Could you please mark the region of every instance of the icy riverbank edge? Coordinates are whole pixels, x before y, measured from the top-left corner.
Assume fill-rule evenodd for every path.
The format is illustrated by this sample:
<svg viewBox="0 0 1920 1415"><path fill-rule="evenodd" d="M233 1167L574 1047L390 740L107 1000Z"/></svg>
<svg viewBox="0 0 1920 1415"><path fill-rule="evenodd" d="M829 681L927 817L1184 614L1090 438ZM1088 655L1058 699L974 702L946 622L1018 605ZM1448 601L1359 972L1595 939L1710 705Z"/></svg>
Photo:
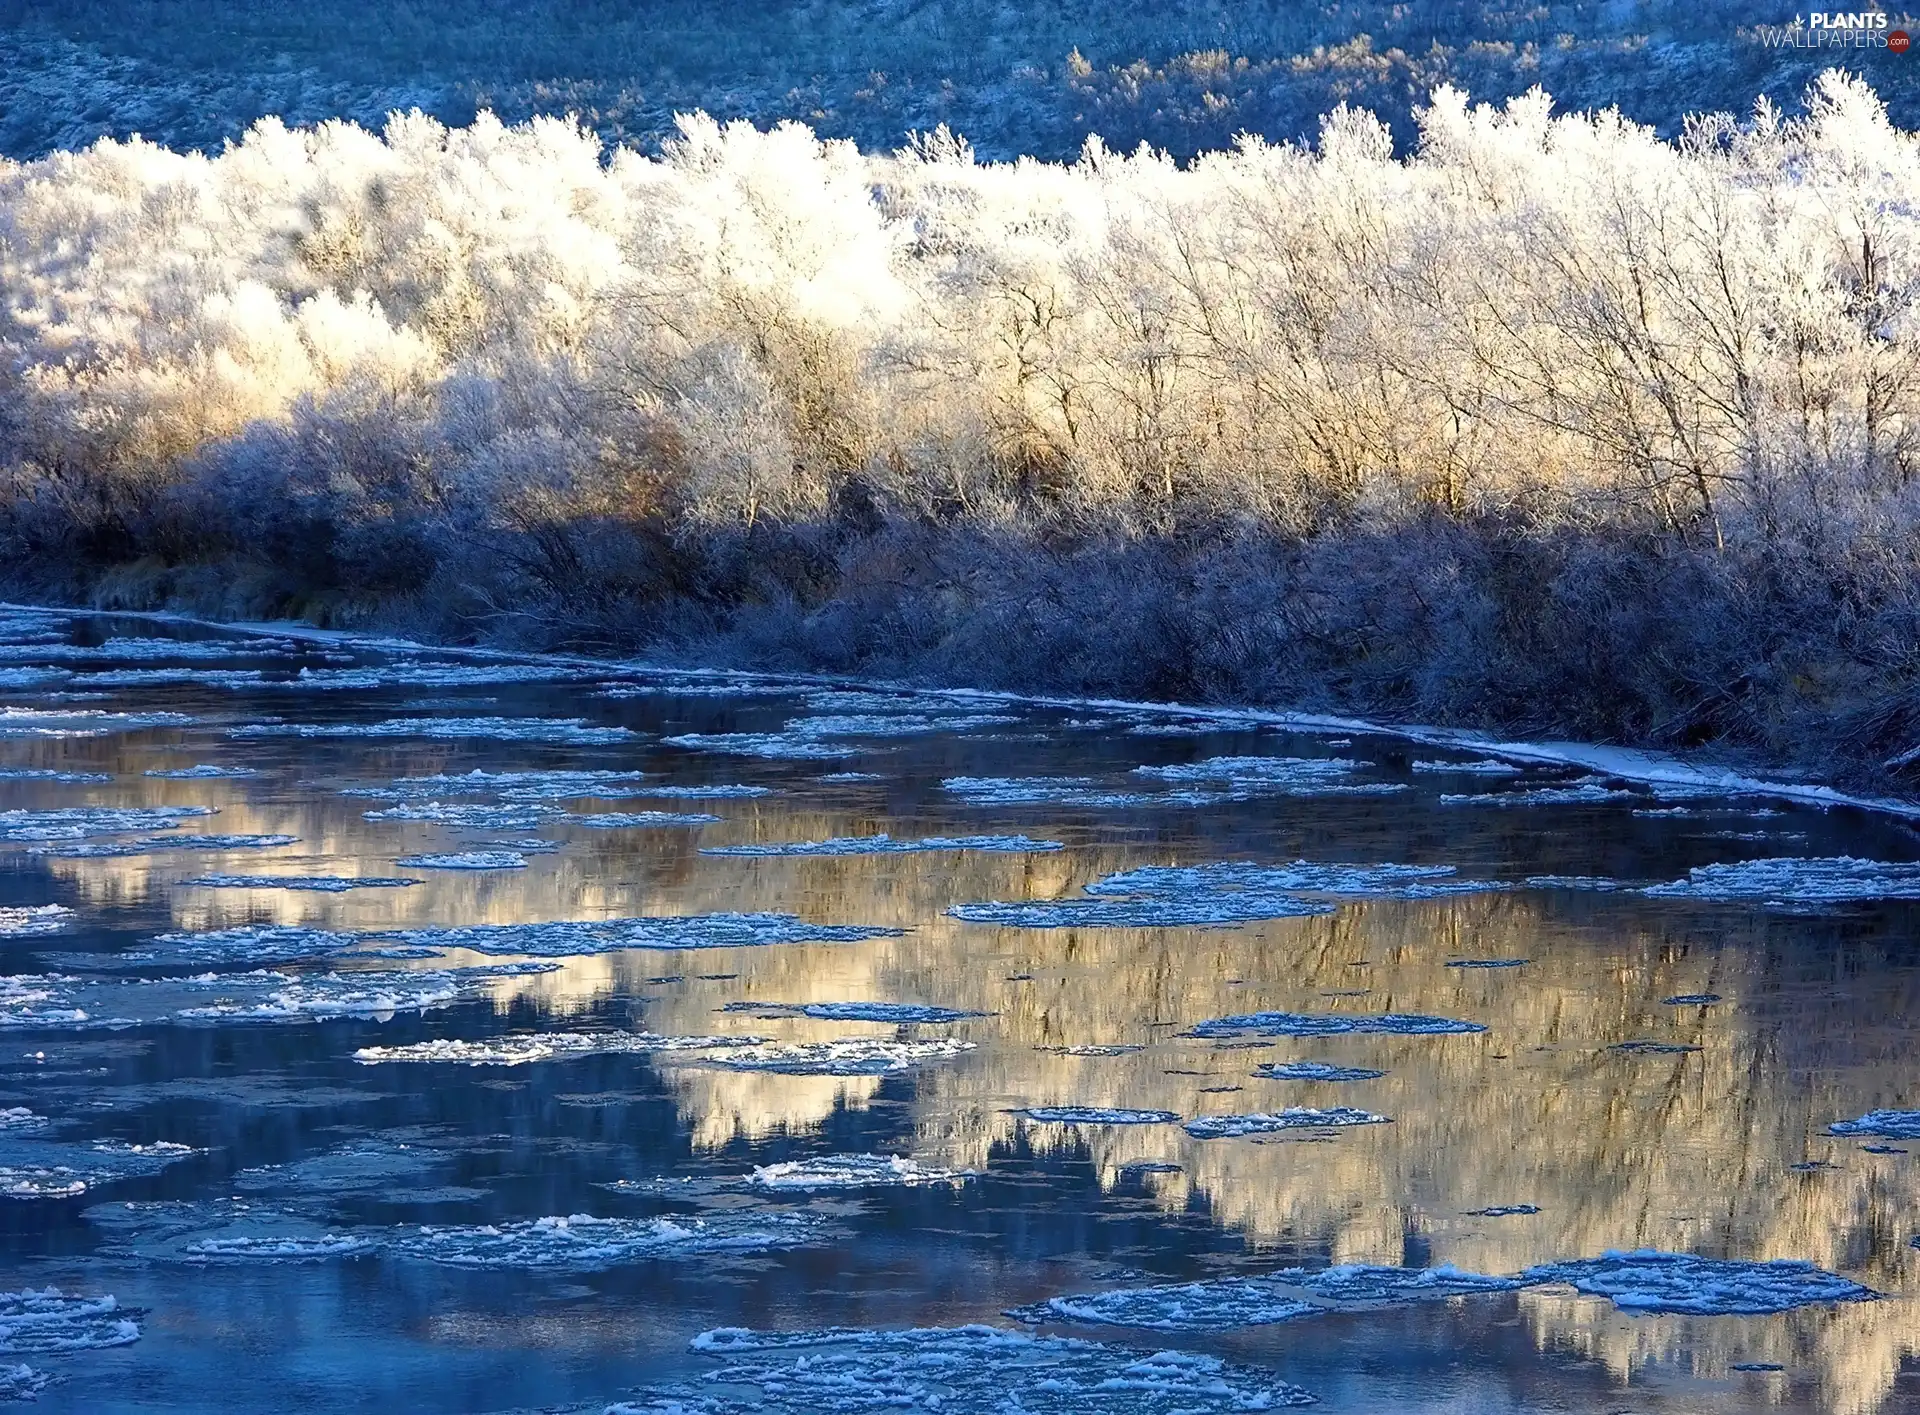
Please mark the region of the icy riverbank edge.
<svg viewBox="0 0 1920 1415"><path fill-rule="evenodd" d="M293 620L225 621L178 612L0 601L0 612L110 617L223 631L385 653L427 653L490 662L569 665L614 673L695 675L719 684L732 680L762 684L792 684L796 690L825 687L934 693L963 702L1175 717L1218 724L1220 730L1267 728L1326 736L1372 735L1529 764L1561 764L1635 783L1777 799L1823 808L1843 807L1920 820L1920 799L1845 789L1821 778L1846 779L1837 771L1786 762L1733 765L1647 748L1572 741L1515 739L1490 730L1392 722L1369 717L1252 706L1190 703L946 686L926 681L742 668L707 668L669 659L618 658L443 643L381 634L376 630L331 629Z"/></svg>

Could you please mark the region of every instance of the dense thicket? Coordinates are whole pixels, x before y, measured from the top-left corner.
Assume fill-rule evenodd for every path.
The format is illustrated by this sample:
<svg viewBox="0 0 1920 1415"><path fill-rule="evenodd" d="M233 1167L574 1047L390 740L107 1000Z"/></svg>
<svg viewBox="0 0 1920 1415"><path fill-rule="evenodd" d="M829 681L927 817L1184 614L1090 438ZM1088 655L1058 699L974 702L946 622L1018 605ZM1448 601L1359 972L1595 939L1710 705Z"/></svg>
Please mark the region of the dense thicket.
<svg viewBox="0 0 1920 1415"><path fill-rule="evenodd" d="M394 119L380 136L338 123L298 132L267 121L218 158L115 143L0 168L0 546L18 578L119 603L181 603L223 614L299 613L584 646L666 646L766 663L1126 692L1273 699L1668 742L1731 741L1895 771L1919 738L1920 148L1859 81L1829 73L1798 118L1698 119L1672 144L1611 114L1554 118L1538 93L1496 110L1437 92L1405 161L1373 117L1340 109L1311 150L1251 140L1188 165L1091 146L1075 165L984 164L944 134L882 159L807 132L689 119L661 159L613 153L572 125Z"/></svg>
<svg viewBox="0 0 1920 1415"><path fill-rule="evenodd" d="M21 158L137 133L168 146L217 148L264 115L306 124L343 116L377 128L390 108L417 108L458 126L486 107L511 123L537 115L574 116L605 139L655 151L681 109L770 124L789 118L882 152L943 123L988 156L1071 159L1091 133L1124 151L1144 140L1179 157L1226 147L1240 131L1280 140L1312 140L1320 117L1342 100L1378 113L1404 144L1414 139L1412 110L1445 83L1498 102L1543 84L1569 109L1612 107L1673 137L1687 112L1718 106L1743 112L1757 94L1790 108L1822 65L1842 58L1861 62L1903 126L1920 125L1920 65L1884 50L1842 53L1769 47L1762 32L1795 19L1796 0L1531 0L1527 4L1450 0L1177 0L1149 6L1118 0L650 0L301 0L244 6L227 0L0 0L0 154Z"/></svg>

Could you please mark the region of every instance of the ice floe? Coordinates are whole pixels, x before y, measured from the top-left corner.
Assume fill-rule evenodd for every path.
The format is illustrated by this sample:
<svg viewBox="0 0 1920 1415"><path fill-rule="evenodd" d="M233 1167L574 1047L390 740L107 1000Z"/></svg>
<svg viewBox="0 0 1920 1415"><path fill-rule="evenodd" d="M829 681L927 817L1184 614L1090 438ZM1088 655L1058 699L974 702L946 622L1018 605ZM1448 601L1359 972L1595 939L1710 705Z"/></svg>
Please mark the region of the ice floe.
<svg viewBox="0 0 1920 1415"><path fill-rule="evenodd" d="M708 847L700 848L703 855L752 857L857 855L972 850L977 851L1019 853L1050 852L1064 849L1062 842L1032 839L1023 835L1001 836L927 837L898 840L884 833L870 836L833 838L823 840Z"/></svg>
<svg viewBox="0 0 1920 1415"><path fill-rule="evenodd" d="M1450 1265L1421 1269L1347 1264L1320 1270L1293 1268L1258 1277L1241 1277L1062 1296L1006 1313L1028 1323L1060 1322L1131 1327L1162 1331L1210 1332L1291 1321L1339 1310L1372 1310L1421 1302L1512 1292L1522 1285L1518 1280L1460 1271Z"/></svg>
<svg viewBox="0 0 1920 1415"><path fill-rule="evenodd" d="M36 906L0 906L0 939L47 936L64 931L76 917L75 910L55 903Z"/></svg>
<svg viewBox="0 0 1920 1415"><path fill-rule="evenodd" d="M197 720L189 715L172 712L117 712L97 709L75 710L50 710L0 706L0 738L75 738L94 737L153 728L191 725Z"/></svg>
<svg viewBox="0 0 1920 1415"><path fill-rule="evenodd" d="M1444 805L1471 805L1505 807L1540 807L1596 804L1631 799L1634 793L1595 782L1583 782L1565 786L1470 794L1441 794L1438 799Z"/></svg>
<svg viewBox="0 0 1920 1415"><path fill-rule="evenodd" d="M834 760L858 755L860 749L788 733L688 733L669 736L663 739L665 744L694 750L778 760Z"/></svg>
<svg viewBox="0 0 1920 1415"><path fill-rule="evenodd" d="M407 689L502 685L522 683L568 682L588 680L598 676L594 670L558 664L455 664L428 662L404 662L373 666L323 669L303 668L297 676L273 684L277 687L330 691L398 688Z"/></svg>
<svg viewBox="0 0 1920 1415"><path fill-rule="evenodd" d="M445 1163L443 1157L427 1149L371 1137L283 1164L244 1169L231 1178L232 1189L243 1194L298 1194L304 1196L380 1193L402 1186L411 1189L426 1181Z"/></svg>
<svg viewBox="0 0 1920 1415"><path fill-rule="evenodd" d="M352 948L362 940L357 934L278 925L247 925L201 932L169 932L154 937L139 947L99 959L95 966L168 965L218 969L235 965L257 966L335 956Z"/></svg>
<svg viewBox="0 0 1920 1415"><path fill-rule="evenodd" d="M221 766L209 764L203 764L185 768L159 769L147 769L142 775L153 778L186 780L257 777L261 773L253 768Z"/></svg>
<svg viewBox="0 0 1920 1415"><path fill-rule="evenodd" d="M1873 1300L1880 1295L1862 1285L1802 1261L1782 1260L1767 1262L1719 1259L1649 1250L1609 1251L1599 1258L1543 1264L1528 1269L1521 1277L1532 1284L1565 1283L1586 1294L1608 1297L1619 1309L1633 1313L1660 1312L1707 1316L1772 1314L1806 1306Z"/></svg>
<svg viewBox="0 0 1920 1415"><path fill-rule="evenodd" d="M929 1005L879 1002L827 1002L793 1003L738 1001L727 1004L722 1010L729 1012L748 1012L764 1016L803 1016L814 1020L892 1023L920 1023L943 1024L986 1015L978 1012Z"/></svg>
<svg viewBox="0 0 1920 1415"><path fill-rule="evenodd" d="M112 775L107 773L62 770L45 768L0 768L0 781L33 781L63 784L106 784L113 780Z"/></svg>
<svg viewBox="0 0 1920 1415"><path fill-rule="evenodd" d="M1652 1039L1631 1039L1610 1045L1609 1049L1628 1054L1651 1055L1677 1055L1701 1051L1700 1045L1668 1042Z"/></svg>
<svg viewBox="0 0 1920 1415"><path fill-rule="evenodd" d="M1354 783L1350 779L1355 772L1371 764L1350 759L1240 756L1211 758L1197 763L1135 767L1133 775L1173 783L1216 783L1238 792L1301 796L1394 794L1408 789L1405 783Z"/></svg>
<svg viewBox="0 0 1920 1415"><path fill-rule="evenodd" d="M439 1063L475 1066L511 1066L584 1056L646 1054L759 1046L765 1039L751 1036L706 1036L664 1035L642 1032L512 1034L479 1041L445 1039L388 1047L367 1047L354 1052L354 1059L362 1064L403 1063Z"/></svg>
<svg viewBox="0 0 1920 1415"><path fill-rule="evenodd" d="M84 688L127 688L177 685L245 690L269 686L260 670L221 670L202 668L173 667L168 668L127 669L92 672L73 680L73 686Z"/></svg>
<svg viewBox="0 0 1920 1415"><path fill-rule="evenodd" d="M1524 958L1458 958L1447 960L1444 966L1451 968L1468 969L1509 969L1524 966L1532 960Z"/></svg>
<svg viewBox="0 0 1920 1415"><path fill-rule="evenodd" d="M1302 1014L1275 1010L1214 1018L1195 1025L1189 1035L1208 1038L1228 1038L1246 1036L1320 1036L1344 1034L1454 1035L1486 1032L1486 1027L1480 1024L1420 1014Z"/></svg>
<svg viewBox="0 0 1920 1415"><path fill-rule="evenodd" d="M1341 1106L1328 1108L1288 1107L1277 1112L1206 1116L1187 1121L1183 1128L1191 1136L1198 1139L1236 1138L1251 1135L1309 1129L1362 1126L1391 1123L1390 1118L1357 1108Z"/></svg>
<svg viewBox="0 0 1920 1415"><path fill-rule="evenodd" d="M75 841L101 835L127 834L166 829L186 819L214 814L213 808L201 806L148 806L144 807L75 807L38 810L15 809L0 811L0 840L41 843Z"/></svg>
<svg viewBox="0 0 1920 1415"><path fill-rule="evenodd" d="M1350 1082L1377 1079L1388 1073L1367 1068L1343 1066L1316 1061L1271 1062L1260 1066L1251 1074L1264 1079L1327 1082Z"/></svg>
<svg viewBox="0 0 1920 1415"><path fill-rule="evenodd" d="M150 837L136 841L94 842L34 847L29 853L60 859L133 857L165 851L184 850L215 852L276 848L297 843L298 837L284 834L199 834L179 833Z"/></svg>
<svg viewBox="0 0 1920 1415"><path fill-rule="evenodd" d="M698 827L718 822L722 817L707 813L681 813L658 811L612 812L586 814L566 814L559 819L571 825L605 829Z"/></svg>
<svg viewBox="0 0 1920 1415"><path fill-rule="evenodd" d="M1522 769L1512 763L1496 759L1488 758L1471 760L1413 760L1410 768L1416 773L1439 773L1505 776L1518 774Z"/></svg>
<svg viewBox="0 0 1920 1415"><path fill-rule="evenodd" d="M1132 808L1158 806L1193 806L1215 804L1235 799L1232 792L1156 792L1124 791L1103 787L1088 777L1040 777L1016 778L951 777L942 781L942 789L958 797L969 806L1059 805L1104 808Z"/></svg>
<svg viewBox="0 0 1920 1415"><path fill-rule="evenodd" d="M1112 1108L1088 1106L1040 1106L1021 1109L1011 1112L1035 1123L1074 1125L1150 1125L1176 1123L1182 1119L1178 1113L1161 1110Z"/></svg>
<svg viewBox="0 0 1920 1415"><path fill-rule="evenodd" d="M1246 922L1330 913L1336 905L1328 901L1361 898L1423 899L1504 889L1496 882L1455 879L1452 866L1314 864L1298 860L1287 866L1267 866L1240 862L1181 867L1145 867L1111 875L1083 887L1084 899L996 902L952 906L947 913L964 921L1034 928L1231 926Z"/></svg>
<svg viewBox="0 0 1920 1415"><path fill-rule="evenodd" d="M1834 1123L1828 1127L1829 1133L1840 1136L1865 1136L1891 1139L1920 1140L1920 1111L1878 1109L1869 1112L1854 1120Z"/></svg>
<svg viewBox="0 0 1920 1415"><path fill-rule="evenodd" d="M902 1074L926 1064L953 1059L975 1049L975 1042L947 1040L906 1041L854 1038L819 1042L767 1043L700 1057L691 1064L728 1070L823 1076L866 1076Z"/></svg>
<svg viewBox="0 0 1920 1415"><path fill-rule="evenodd" d="M47 667L17 667L0 670L0 690L14 690L29 689L67 681L73 677L72 670Z"/></svg>
<svg viewBox="0 0 1920 1415"><path fill-rule="evenodd" d="M299 646L288 641L261 639L237 640L178 640L151 638L110 638L97 645L58 643L0 645L0 658L29 659L39 662L93 662L97 661L146 662L172 660L192 662L215 662L240 657L278 657L300 652Z"/></svg>
<svg viewBox="0 0 1920 1415"><path fill-rule="evenodd" d="M649 774L641 771L605 770L497 771L477 769L464 773L445 773L396 779L384 786L347 788L342 794L372 796L397 800L437 799L444 796L491 795L519 801L552 801L585 798L621 798L641 793Z"/></svg>
<svg viewBox="0 0 1920 1415"><path fill-rule="evenodd" d="M51 1121L47 1117L39 1115L26 1107L15 1106L0 1109L0 1134L18 1134L38 1133L50 1127Z"/></svg>
<svg viewBox="0 0 1920 1415"><path fill-rule="evenodd" d="M485 996L492 980L554 969L551 963L511 963L440 971L374 971L296 975L268 970L239 973L211 973L176 979L101 980L51 974L0 977L0 1030L100 1030L161 1023L303 1022L345 1017L374 1017L434 1009Z"/></svg>
<svg viewBox="0 0 1920 1415"><path fill-rule="evenodd" d="M1315 1397L1267 1372L1199 1354L1165 1351L1152 1354L1090 1342L1033 1336L983 1326L896 1331L844 1330L766 1334L726 1327L696 1337L693 1349L728 1362L701 1382L650 1387L607 1409L604 1415L814 1415L820 1412L940 1411L944 1415L1216 1415L1308 1405ZM747 1388L758 1392L743 1403L739 1393Z"/></svg>
<svg viewBox="0 0 1920 1415"><path fill-rule="evenodd" d="M1038 1049L1062 1055L1084 1057L1109 1057L1130 1054L1145 1050L1142 1044L1114 1044L1078 1043L1053 1047L1043 1047Z"/></svg>
<svg viewBox="0 0 1920 1415"><path fill-rule="evenodd" d="M837 1154L756 1167L749 1178L750 1186L770 1192L805 1192L895 1187L955 1186L979 1177L978 1171L927 1166L902 1156L867 1154Z"/></svg>
<svg viewBox="0 0 1920 1415"><path fill-rule="evenodd" d="M902 929L876 926L814 924L786 914L721 913L701 915L643 917L397 930L397 936L417 945L435 948L463 948L494 955L579 956L629 949L683 950L759 946L802 942L843 943L901 935Z"/></svg>
<svg viewBox="0 0 1920 1415"><path fill-rule="evenodd" d="M1848 857L1803 858L1785 857L1706 865L1690 870L1687 878L1645 888L1645 895L1664 898L1690 898L1716 902L1750 902L1791 908L1883 899L1920 899L1920 864L1886 862Z"/></svg>
<svg viewBox="0 0 1920 1415"><path fill-rule="evenodd" d="M76 1197L97 1186L126 1179L148 1177L198 1152L190 1146L168 1142L137 1144L107 1139L86 1144L0 1137L0 1198L27 1200Z"/></svg>
<svg viewBox="0 0 1920 1415"><path fill-rule="evenodd" d="M402 804L364 812L363 818L370 821L397 821L430 823L466 830L510 830L539 828L564 814L556 807L532 802L494 805L452 804L436 802Z"/></svg>
<svg viewBox="0 0 1920 1415"><path fill-rule="evenodd" d="M336 893L365 888L406 888L421 884L421 880L403 877L357 876L324 876L209 874L183 880L178 883L184 887L260 890L282 889L295 891Z"/></svg>
<svg viewBox="0 0 1920 1415"><path fill-rule="evenodd" d="M1518 1204L1492 1206L1475 1210L1466 1211L1467 1216L1489 1218L1495 1218L1536 1215L1542 1211L1535 1205L1522 1203Z"/></svg>
<svg viewBox="0 0 1920 1415"><path fill-rule="evenodd" d="M651 1260L762 1252L817 1244L829 1230L823 1219L803 1212L717 1213L698 1218L600 1218L582 1214L548 1217L517 1223L393 1229L384 1236L384 1248L395 1256L462 1268L549 1271L594 1271Z"/></svg>
<svg viewBox="0 0 1920 1415"><path fill-rule="evenodd" d="M1663 1000L1664 1005L1675 1006L1709 1006L1717 1004L1723 1000L1721 995L1712 993L1699 993L1697 994L1681 994L1668 997Z"/></svg>
<svg viewBox="0 0 1920 1415"><path fill-rule="evenodd" d="M137 1321L110 1295L90 1296L68 1295L59 1288L51 1287L0 1293L0 1352L11 1354L57 1353L122 1346L137 1341L141 1334Z"/></svg>
<svg viewBox="0 0 1920 1415"><path fill-rule="evenodd" d="M630 729L618 726L595 726L580 718L412 717L362 723L258 723L231 729L228 735L238 737L290 736L305 738L395 738L420 737L450 740L519 741L577 745L609 744L630 741L638 736Z"/></svg>
<svg viewBox="0 0 1920 1415"><path fill-rule="evenodd" d="M413 855L398 858L396 864L408 868L478 871L518 869L527 867L528 862L525 855L518 851L482 850L450 853Z"/></svg>

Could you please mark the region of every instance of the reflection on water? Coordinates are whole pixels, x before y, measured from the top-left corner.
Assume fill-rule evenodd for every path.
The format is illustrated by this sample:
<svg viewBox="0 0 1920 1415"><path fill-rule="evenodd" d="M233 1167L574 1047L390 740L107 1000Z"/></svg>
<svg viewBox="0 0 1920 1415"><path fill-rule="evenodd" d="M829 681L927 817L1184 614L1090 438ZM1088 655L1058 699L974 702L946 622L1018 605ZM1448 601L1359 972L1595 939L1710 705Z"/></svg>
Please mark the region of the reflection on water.
<svg viewBox="0 0 1920 1415"><path fill-rule="evenodd" d="M363 935L281 971L458 970L515 956L497 933L478 952L444 929L716 915L789 916L789 925L645 926L685 946L631 948L632 928L544 932L544 973L468 976L436 1005L306 1021L9 1026L0 996L0 1104L50 1119L49 1145L184 1144L194 1155L63 1198L7 1202L4 1286L105 1294L146 1310L138 1342L33 1360L48 1410L348 1408L601 1408L637 1386L695 1379L713 1363L686 1348L705 1327L954 1326L1068 1294L1352 1263L1504 1275L1623 1248L1817 1264L1886 1296L1765 1316L1632 1315L1564 1285L1350 1310L1221 1332L1059 1331L1226 1357L1342 1409L1920 1411L1920 1146L1827 1130L1876 1109L1919 1109L1920 912L1895 898L1768 904L1798 876L1772 868L1756 897L1663 897L1593 885L1683 880L1691 868L1775 856L1907 860L1912 839L1886 822L1750 800L1676 804L1557 768L1452 775L1388 738L1339 744L1255 729L1130 734L1143 718L949 702L581 670L573 683L472 662L438 673L414 655L258 646L199 632L185 664L223 677L114 686L95 719L18 688L0 752L0 811L209 807L217 814L84 836L142 854L62 852L71 841L10 839L0 860L0 912L63 904L42 932L0 938L7 973L100 979L182 977L158 935L272 925ZM738 1252L719 1244L469 1272L411 1259L396 1224L471 1232L571 1214L750 1230L801 1205L809 1241ZM956 905L1088 900L1085 886L1144 866L1292 863L1453 867L1454 875L1295 871L1286 912L1166 890L1239 887L1247 872L1133 875L1238 926L1102 927L1061 910L1033 928L955 918ZM356 1234L279 1263L249 1238L144 1253L90 1204L167 1200L187 1215L233 1199L260 1232ZM29 618L1 623L9 664L59 663L61 691L86 691L88 674L168 665L151 626L77 619L48 647ZM763 1048L551 1045L455 1050L493 1062L355 1060L360 1049L607 1029L768 1042ZM869 1184L843 1194L747 1182L770 1164L892 1154L854 1172L976 1171L965 1184ZM1334 1019L1408 1013L1485 1030L1278 1035L1198 1024L1265 1011ZM1179 1121L1348 1106L1392 1122L1197 1139ZM1169 1113L1169 1123L1044 1123L1053 1107ZM279 889L251 876L418 880L404 888ZM1440 799L1465 781L1542 802L1492 809ZM952 791L954 781L1076 780L1067 790ZM1896 895L1903 871L1847 871L1854 893ZM926 1021L869 1020L838 1004L918 1004ZM292 838L289 842L174 849L182 834ZM331 661L324 690L268 685ZM647 814L679 794L715 821ZM736 749L828 743L834 756ZM394 799L485 811L398 812ZM1204 778L1207 798L1153 790ZM877 833L925 848L857 848Z"/></svg>

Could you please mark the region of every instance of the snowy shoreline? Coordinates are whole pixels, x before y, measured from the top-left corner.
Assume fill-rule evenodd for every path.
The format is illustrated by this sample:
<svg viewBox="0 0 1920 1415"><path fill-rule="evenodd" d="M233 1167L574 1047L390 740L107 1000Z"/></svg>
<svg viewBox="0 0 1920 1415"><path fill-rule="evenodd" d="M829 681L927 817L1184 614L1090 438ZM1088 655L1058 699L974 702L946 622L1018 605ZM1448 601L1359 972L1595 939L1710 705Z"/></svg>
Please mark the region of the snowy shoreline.
<svg viewBox="0 0 1920 1415"><path fill-rule="evenodd" d="M1672 753L1580 742L1512 740L1490 732L1246 706L1209 705L949 687L847 675L695 668L672 663L441 644L372 633L326 629L293 621L223 621L171 611L114 610L0 601L0 612L117 617L315 643L372 652L429 653L482 661L557 665L666 675L721 684L731 681L758 684L874 689L927 694L962 701L1180 717L1231 727L1272 728L1326 736L1365 734L1451 750L1476 752L1523 764L1572 766L1633 783L1784 800L1821 809L1850 808L1912 820L1920 819L1920 801L1848 792L1816 782L1798 782L1751 774L1727 767L1692 763Z"/></svg>

